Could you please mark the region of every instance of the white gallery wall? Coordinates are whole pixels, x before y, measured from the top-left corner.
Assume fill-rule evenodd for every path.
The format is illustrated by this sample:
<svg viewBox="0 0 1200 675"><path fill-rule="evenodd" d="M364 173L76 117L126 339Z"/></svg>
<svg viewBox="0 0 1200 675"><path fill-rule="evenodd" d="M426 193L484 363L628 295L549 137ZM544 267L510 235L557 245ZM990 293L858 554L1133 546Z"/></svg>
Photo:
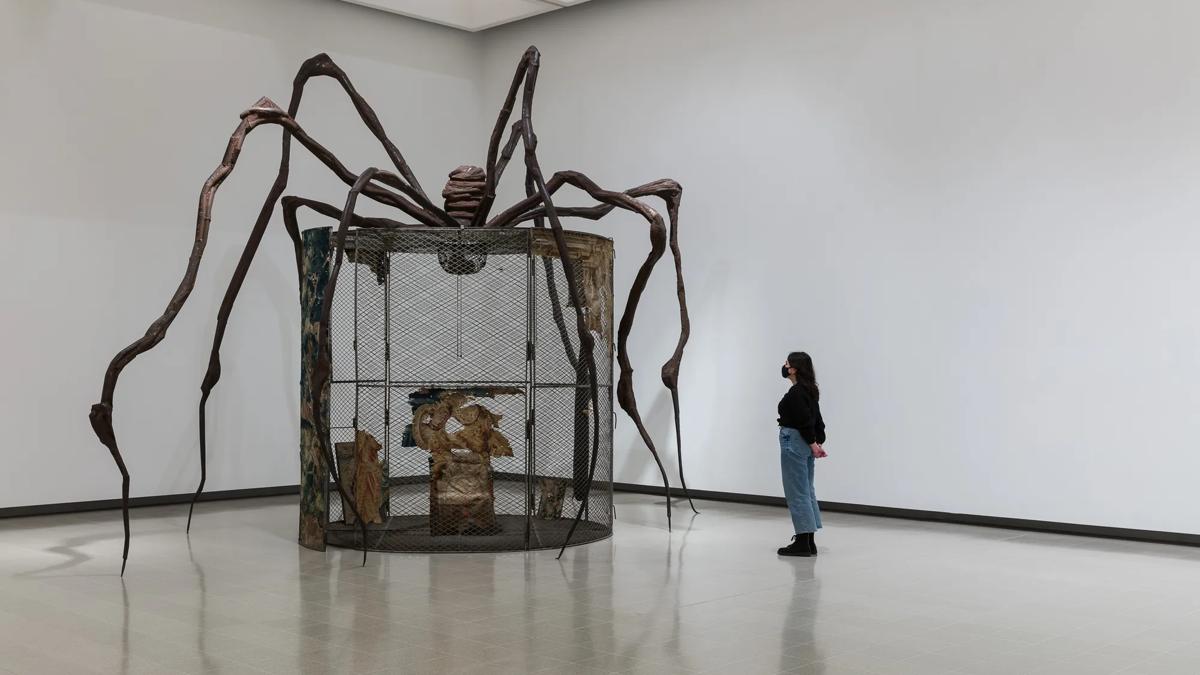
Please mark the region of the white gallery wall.
<svg viewBox="0 0 1200 675"><path fill-rule="evenodd" d="M693 332L681 378L687 473L692 488L781 496L774 408L786 385L777 372L789 349L811 352L822 383L831 457L818 464L818 495L828 501L1199 533L1200 409L1200 133L1200 3L1075 0L1040 2L721 0L606 0L487 32L484 100L496 107L520 49L535 42L544 56L534 117L544 167L581 169L605 187L622 189L668 175L684 184L682 244ZM641 307L630 343L641 407L670 455L669 399L657 375L675 343L674 281L664 260ZM617 427L617 480L643 484L659 480L630 423ZM645 227L633 218L613 219L622 295L648 248Z"/></svg>
<svg viewBox="0 0 1200 675"><path fill-rule="evenodd" d="M429 189L438 193L448 171L486 141L486 131L467 137L477 123L480 48L473 36L340 2L318 0L0 0L0 116L4 160L0 164L0 223L6 243L0 247L0 312L5 326L0 342L0 421L5 431L0 451L5 467L0 507L117 498L121 477L88 425L87 410L99 397L105 365L115 352L138 337L162 310L182 275L194 234L196 201L202 183L218 163L243 110L265 95L286 108L293 78L303 59L325 50L351 75ZM207 254L193 295L161 344L128 366L117 390L115 424L130 471L133 495L177 494L194 490L198 474L196 407L220 299L279 163L279 127L265 126L251 134L237 168L218 193ZM277 213L234 309L223 351L223 376L209 403L210 490L297 484L299 321L294 254ZM387 159L333 79L317 78L308 88L298 117L307 130L355 171ZM347 188L296 145L289 192L341 204ZM328 224L302 213L302 227Z"/></svg>
<svg viewBox="0 0 1200 675"><path fill-rule="evenodd" d="M457 164L482 161L486 138L520 52L535 43L544 54L534 118L546 172L572 167L617 190L669 175L685 185L682 242L693 331L682 373L684 442L692 488L780 496L774 407L786 385L777 370L789 349L812 352L821 378L831 457L819 465L818 493L824 500L1200 534L1200 504L1192 496L1200 435L1200 277L1191 263L1200 247L1200 45L1194 39L1200 4L1092 0L1018 1L602 0L473 36L330 0L0 0L0 123L5 140L0 172L2 367L0 455L8 466L0 507L116 498L119 475L86 423L108 359L158 315L178 280L193 236L195 199L243 109L265 94L284 106L301 60L326 50L351 74L431 192ZM116 423L138 495L188 492L197 478L195 409L219 299L278 163L278 131L254 133L238 168L218 196L209 250L193 297L163 343L127 369L118 392ZM226 336L223 377L210 403L210 490L295 484L297 477L299 321L290 244L276 222L248 278ZM646 294L630 341L640 405L675 477L669 399L657 376L678 331L670 262L664 259ZM332 81L310 85L300 122L355 170L386 160ZM597 229L617 239L617 290L622 299L649 246L644 223L615 214ZM654 484L657 474L627 419L617 427L617 481ZM346 190L297 150L290 192L340 204ZM520 192L515 162L501 204Z"/></svg>

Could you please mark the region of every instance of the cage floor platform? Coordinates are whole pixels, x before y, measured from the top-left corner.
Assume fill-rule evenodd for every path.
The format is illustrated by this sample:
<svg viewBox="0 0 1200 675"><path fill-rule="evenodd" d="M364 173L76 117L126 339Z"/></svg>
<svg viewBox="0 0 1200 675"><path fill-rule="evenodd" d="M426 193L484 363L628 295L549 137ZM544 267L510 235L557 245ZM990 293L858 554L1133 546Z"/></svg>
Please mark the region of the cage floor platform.
<svg viewBox="0 0 1200 675"><path fill-rule="evenodd" d="M523 515L497 515L496 520L499 532L495 534L430 535L429 516L408 515L391 517L381 524L370 524L367 529L367 550L385 552L411 552L415 553L492 552L552 549L560 547L574 519L565 517L552 520L528 519ZM334 546L361 549L361 528L338 522L328 524L327 543ZM612 534L610 526L584 519L580 522L570 541L571 546L607 539ZM526 546L526 527L529 523L529 540Z"/></svg>

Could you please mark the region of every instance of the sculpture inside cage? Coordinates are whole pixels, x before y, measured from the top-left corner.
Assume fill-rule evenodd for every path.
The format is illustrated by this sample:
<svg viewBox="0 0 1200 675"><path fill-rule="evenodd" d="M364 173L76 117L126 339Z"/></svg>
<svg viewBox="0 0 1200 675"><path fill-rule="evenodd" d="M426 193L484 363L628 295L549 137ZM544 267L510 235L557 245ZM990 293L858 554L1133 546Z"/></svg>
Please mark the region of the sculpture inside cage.
<svg viewBox="0 0 1200 675"><path fill-rule="evenodd" d="M335 443L338 470L347 482L348 493L341 495L343 522L353 526L357 520L356 514L360 514L366 523L382 523L381 507L388 493L383 485L383 468L378 454L382 446L376 438L367 432L357 430L354 441ZM352 494L355 501L355 508L351 509L346 502Z"/></svg>
<svg viewBox="0 0 1200 675"><path fill-rule="evenodd" d="M542 478L539 482L540 491L537 516L544 520L554 520L562 517L567 484L565 480L550 478Z"/></svg>
<svg viewBox="0 0 1200 675"><path fill-rule="evenodd" d="M384 417L380 442L379 494L382 524L360 512L350 476L339 470L333 451L339 434L362 431L357 419L340 428L331 416L330 396L338 384L331 326L343 259L359 235L434 232L453 236L425 251L457 285L499 266L488 240L463 235L533 232L527 239L528 312L547 310L564 351L563 392L565 446L572 454L571 496L577 504L574 520L562 539L563 547L594 509L590 499L604 435L612 430L601 395L601 380L607 377L597 361L597 346L616 356L621 374L609 391L632 421L659 468L667 495L671 494L667 472L639 412L633 388L628 339L638 304L653 268L669 248L674 264L681 330L674 352L661 369L661 379L671 393L681 483L685 497L678 388L679 367L690 332L678 239L678 217L682 188L674 179L657 180L625 190L607 190L578 171L560 171L545 177L538 159L531 107L541 56L532 46L520 60L488 142L485 166L461 166L451 172L440 207L433 203L382 126L378 116L340 68L324 53L305 61L295 79L286 112L264 97L244 112L221 161L201 189L193 247L182 278L165 309L141 337L113 356L105 373L100 399L88 412L92 428L121 473L124 534L122 574L128 559L130 533L128 503L130 479L113 424L116 383L127 365L161 341L193 289L206 245L215 194L235 167L247 135L263 126L280 126L284 136L277 176L260 210L220 306L207 369L202 380L199 413L200 479L191 508L203 490L207 476L206 403L221 374L220 350L232 308L276 206L281 206L284 224L295 249L302 307L301 493L300 543L321 548L328 542L359 547L365 551L381 538L372 526L393 534L391 504L413 476L391 473L392 419ZM636 273L613 341L611 323L599 315L597 290L611 283L611 267L588 262L589 250L562 228L561 217L599 220L616 208L642 218L649 228L650 252ZM351 170L300 126L296 119L306 85L314 76L336 79L373 135L379 140L395 170ZM343 207L285 193L289 179L292 141L297 141L350 189ZM523 148L525 198L495 214L496 186L520 144ZM379 288L392 289L392 257L385 247L377 255L361 255L353 265L369 272ZM328 512L331 504L342 504L358 527L358 536L333 541ZM360 195L396 210L407 220L357 215L355 207ZM565 186L576 187L596 202L592 206L558 207L552 197ZM425 383L391 383L386 376L378 393L390 404L381 407L390 416L391 387L422 386L453 387L463 383L447 378ZM300 230L297 217L302 208L337 222L337 229ZM527 505L531 503L539 468L531 463L522 472ZM525 388L525 406L538 384L534 373L526 371L518 386ZM545 276L545 296L534 298L534 260ZM533 438L538 415L527 406L525 434ZM492 469L497 496L508 472ZM665 203L666 219L647 202L650 197ZM384 350L408 349L403 343L383 339ZM355 376L355 394L362 403L364 379ZM505 130L519 103L520 113L504 142ZM347 499L328 500L329 486ZM489 377L478 377L466 385L488 384ZM427 335L446 335L448 323ZM460 337L464 321L461 317L453 323ZM672 500L667 499L667 518L670 525ZM389 319L383 318L384 332L393 328ZM520 349L535 352L531 341ZM364 485L374 485L369 471Z"/></svg>
<svg viewBox="0 0 1200 675"><path fill-rule="evenodd" d="M430 453L430 530L432 535L459 534L489 534L497 531L491 460L495 457L514 457L513 448L498 427L502 417L479 404L469 404L471 396L463 391L451 390L436 393L434 401L423 403L414 410L412 434L417 446ZM449 433L446 426L451 420L462 423L463 429ZM524 393L514 388L506 393ZM431 392L419 392L427 396Z"/></svg>

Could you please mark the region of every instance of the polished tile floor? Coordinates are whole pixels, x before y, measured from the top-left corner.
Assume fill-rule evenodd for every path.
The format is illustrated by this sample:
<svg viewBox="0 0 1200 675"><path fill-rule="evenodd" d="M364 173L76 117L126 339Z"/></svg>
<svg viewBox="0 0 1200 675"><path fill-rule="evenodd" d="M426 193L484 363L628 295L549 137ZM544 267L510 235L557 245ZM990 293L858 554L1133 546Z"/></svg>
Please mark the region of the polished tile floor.
<svg viewBox="0 0 1200 675"><path fill-rule="evenodd" d="M701 502L699 517L678 506L675 533L667 533L661 498L619 494L615 539L569 550L560 562L552 552L487 555L370 555L365 568L356 552L317 553L298 548L292 497L202 504L189 541L184 532L184 507L135 509L135 534L128 573L119 579L120 515L112 512L0 520L0 673L646 673L1005 674L1200 673L1200 549L829 514L818 559L780 559L773 551L788 538L785 509Z"/></svg>

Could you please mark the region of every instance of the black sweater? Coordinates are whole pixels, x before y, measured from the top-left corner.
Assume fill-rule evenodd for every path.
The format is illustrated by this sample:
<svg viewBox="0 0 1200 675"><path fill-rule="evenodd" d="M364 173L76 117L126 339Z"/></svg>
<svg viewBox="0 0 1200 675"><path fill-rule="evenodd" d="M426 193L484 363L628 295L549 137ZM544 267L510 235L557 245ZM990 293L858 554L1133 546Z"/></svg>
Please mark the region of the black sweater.
<svg viewBox="0 0 1200 675"><path fill-rule="evenodd" d="M825 428L818 400L810 395L803 386L797 384L792 386L778 404L779 426L796 429L807 444L818 443L824 443L826 439Z"/></svg>

